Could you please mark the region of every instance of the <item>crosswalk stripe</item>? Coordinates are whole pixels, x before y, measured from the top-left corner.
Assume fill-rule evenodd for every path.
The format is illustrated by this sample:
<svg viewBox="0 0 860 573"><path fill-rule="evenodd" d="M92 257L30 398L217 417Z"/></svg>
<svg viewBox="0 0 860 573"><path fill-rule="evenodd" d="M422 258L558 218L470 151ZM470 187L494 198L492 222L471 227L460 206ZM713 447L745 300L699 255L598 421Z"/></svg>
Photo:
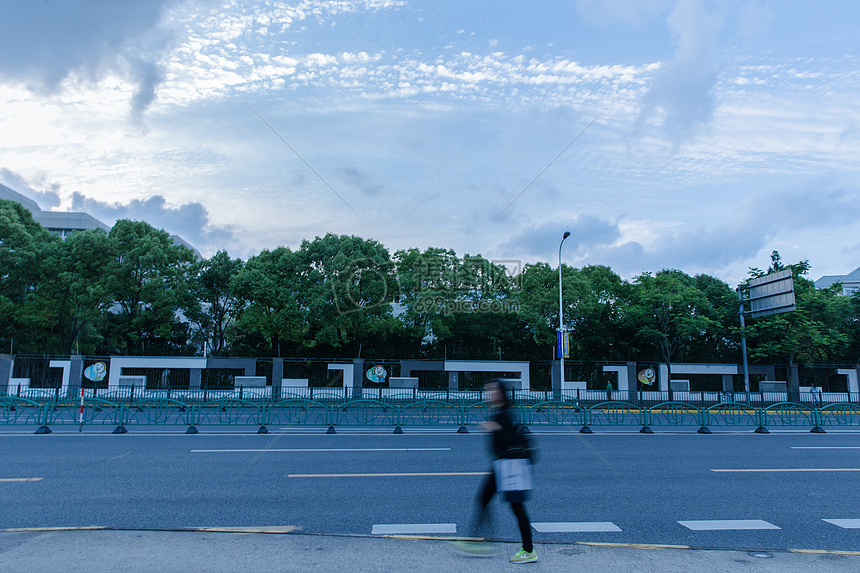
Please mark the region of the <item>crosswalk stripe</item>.
<svg viewBox="0 0 860 573"><path fill-rule="evenodd" d="M823 519L823 521L830 523L844 529L860 529L860 519Z"/></svg>
<svg viewBox="0 0 860 573"><path fill-rule="evenodd" d="M388 535L395 534L451 534L456 533L456 524L376 524L372 526L372 534Z"/></svg>
<svg viewBox="0 0 860 573"><path fill-rule="evenodd" d="M695 520L693 521L678 521L679 524L691 530L699 531L722 530L772 530L781 528L763 520Z"/></svg>
<svg viewBox="0 0 860 573"><path fill-rule="evenodd" d="M622 530L613 523L609 522L543 522L539 523L532 523L532 527L537 531L543 533L591 532L621 532Z"/></svg>

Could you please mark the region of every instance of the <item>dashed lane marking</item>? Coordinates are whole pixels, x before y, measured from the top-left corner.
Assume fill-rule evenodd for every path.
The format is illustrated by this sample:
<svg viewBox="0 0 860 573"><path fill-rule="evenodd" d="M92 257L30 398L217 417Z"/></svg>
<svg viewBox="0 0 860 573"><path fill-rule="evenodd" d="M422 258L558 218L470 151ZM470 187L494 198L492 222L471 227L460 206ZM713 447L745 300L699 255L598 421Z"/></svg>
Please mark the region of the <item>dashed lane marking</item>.
<svg viewBox="0 0 860 573"><path fill-rule="evenodd" d="M691 530L698 531L715 531L738 530L779 530L781 528L763 520L700 520L696 521L678 521L679 524Z"/></svg>
<svg viewBox="0 0 860 573"><path fill-rule="evenodd" d="M860 449L860 446L833 446L827 447L821 446L809 447L811 446L801 447L794 446L790 448L793 449L816 450L838 450L849 449L847 450L856 449Z"/></svg>
<svg viewBox="0 0 860 573"><path fill-rule="evenodd" d="M712 472L725 473L756 473L779 472L860 472L860 468L774 468L770 469L760 468L754 469L711 469Z"/></svg>
<svg viewBox="0 0 860 573"><path fill-rule="evenodd" d="M532 527L537 531L543 533L591 532L620 532L622 531L616 524L609 522L544 522L540 523L532 523Z"/></svg>
<svg viewBox="0 0 860 573"><path fill-rule="evenodd" d="M437 534L456 534L456 524L373 524L371 533L375 535L401 535L412 534L416 535Z"/></svg>
<svg viewBox="0 0 860 573"><path fill-rule="evenodd" d="M38 477L32 477L28 478L0 478L0 483L28 482L35 482L40 481L44 478Z"/></svg>
<svg viewBox="0 0 860 573"><path fill-rule="evenodd" d="M830 523L844 529L860 529L860 519L823 519L823 521Z"/></svg>

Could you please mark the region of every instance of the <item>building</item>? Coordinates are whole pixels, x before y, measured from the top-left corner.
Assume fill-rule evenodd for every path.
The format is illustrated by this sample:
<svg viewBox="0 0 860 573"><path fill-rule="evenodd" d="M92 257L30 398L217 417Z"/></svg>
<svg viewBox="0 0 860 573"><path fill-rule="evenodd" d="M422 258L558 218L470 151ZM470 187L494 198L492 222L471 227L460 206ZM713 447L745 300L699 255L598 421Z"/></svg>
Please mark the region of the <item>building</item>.
<svg viewBox="0 0 860 573"><path fill-rule="evenodd" d="M107 232L112 228L86 212L43 211L36 202L4 185L0 184L0 199L16 201L31 212L34 220L50 232L58 235L65 240L72 232L93 229L101 229ZM174 244L182 245L191 249L197 259L201 261L202 257L198 250L177 235L169 235Z"/></svg>
<svg viewBox="0 0 860 573"><path fill-rule="evenodd" d="M852 296L860 291L860 267L845 275L830 275L822 277L814 282L816 288L826 288L836 283L842 283L842 294L845 296Z"/></svg>

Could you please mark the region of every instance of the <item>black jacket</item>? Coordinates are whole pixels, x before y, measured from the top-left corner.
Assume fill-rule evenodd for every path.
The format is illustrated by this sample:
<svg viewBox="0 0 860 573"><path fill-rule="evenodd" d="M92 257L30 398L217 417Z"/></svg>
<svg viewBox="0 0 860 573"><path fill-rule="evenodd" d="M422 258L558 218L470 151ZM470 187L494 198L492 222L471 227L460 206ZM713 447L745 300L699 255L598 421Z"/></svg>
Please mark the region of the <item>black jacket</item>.
<svg viewBox="0 0 860 573"><path fill-rule="evenodd" d="M520 434L518 426L511 411L506 408L498 409L490 419L500 425L500 428L492 432L492 449L493 453L497 459L508 458L517 458L528 457L527 452L524 451L526 446L524 437Z"/></svg>

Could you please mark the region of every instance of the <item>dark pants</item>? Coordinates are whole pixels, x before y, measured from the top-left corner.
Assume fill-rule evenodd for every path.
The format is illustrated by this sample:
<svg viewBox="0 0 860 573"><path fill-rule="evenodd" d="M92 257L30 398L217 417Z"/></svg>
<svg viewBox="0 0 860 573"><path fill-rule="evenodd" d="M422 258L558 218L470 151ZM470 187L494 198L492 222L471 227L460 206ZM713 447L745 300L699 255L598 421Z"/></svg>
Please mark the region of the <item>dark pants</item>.
<svg viewBox="0 0 860 573"><path fill-rule="evenodd" d="M493 497L497 491L495 476L492 470L485 480L481 488L479 496L477 500L478 506L473 531L476 537L480 530L485 526L488 519L489 505ZM510 502L511 508L517 520L524 550L531 552L533 548L531 525L523 503L521 502Z"/></svg>

